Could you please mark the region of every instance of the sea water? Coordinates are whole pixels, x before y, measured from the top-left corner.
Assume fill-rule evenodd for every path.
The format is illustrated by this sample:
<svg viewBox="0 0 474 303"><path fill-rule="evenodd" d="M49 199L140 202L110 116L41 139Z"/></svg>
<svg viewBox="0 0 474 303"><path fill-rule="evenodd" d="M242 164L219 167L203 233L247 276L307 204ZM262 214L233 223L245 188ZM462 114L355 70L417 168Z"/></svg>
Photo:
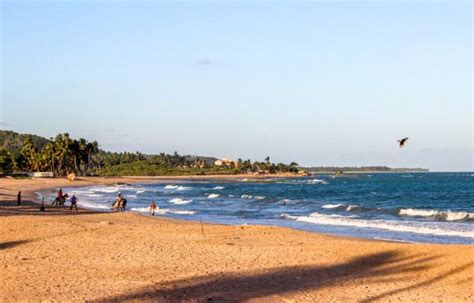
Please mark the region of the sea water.
<svg viewBox="0 0 474 303"><path fill-rule="evenodd" d="M301 178L288 178L257 180L211 181L191 182L187 181L168 183L97 186L64 189L69 195L74 194L79 198L78 206L101 211L111 211L111 206L119 191L128 201L127 210L147 214L150 202L155 201L159 207L158 215L167 217L237 225L252 224L284 226L298 229L346 236L409 242L424 242L474 244L474 173L410 173L390 174L357 174L338 177L327 175L317 175ZM53 193L45 193L52 197Z"/></svg>

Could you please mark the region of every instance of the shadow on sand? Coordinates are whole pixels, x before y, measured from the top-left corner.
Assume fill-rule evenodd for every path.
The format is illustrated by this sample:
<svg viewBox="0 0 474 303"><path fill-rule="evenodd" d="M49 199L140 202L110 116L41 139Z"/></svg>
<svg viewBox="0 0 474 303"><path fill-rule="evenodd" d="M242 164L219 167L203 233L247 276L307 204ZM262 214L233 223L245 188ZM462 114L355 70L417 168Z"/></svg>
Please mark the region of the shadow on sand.
<svg viewBox="0 0 474 303"><path fill-rule="evenodd" d="M0 243L0 250L2 250L10 248L23 244L30 242L29 240L20 240L18 241L12 241Z"/></svg>
<svg viewBox="0 0 474 303"><path fill-rule="evenodd" d="M54 207L49 204L44 203L45 209L44 213L40 211L41 204L34 202L30 200L24 200L19 207L16 200L6 200L4 201L0 201L0 217L11 216L21 216L44 215L59 215L63 216L68 215L100 214L108 213L110 212L102 212L91 210L84 209L80 209L76 212L75 210L70 211L69 206L60 206Z"/></svg>
<svg viewBox="0 0 474 303"><path fill-rule="evenodd" d="M427 257L413 256L405 257L397 251L388 251L381 253L373 254L355 258L344 263L328 266L303 266L283 267L269 270L263 273L248 273L201 276L188 279L157 284L129 293L118 296L105 297L93 302L115 302L143 300L157 302L201 302L205 301L230 302L239 302L252 299L276 296L280 294L289 294L293 292L312 291L335 285L339 285L348 282L359 282L364 284L377 283L387 283L404 280L407 278L399 275L422 271L434 265L429 263L439 257ZM424 286L465 269L473 264L468 265L453 270L440 277L410 286L406 290ZM406 289L401 289L377 295L373 298L358 298L369 302L375 299L380 300L387 296Z"/></svg>

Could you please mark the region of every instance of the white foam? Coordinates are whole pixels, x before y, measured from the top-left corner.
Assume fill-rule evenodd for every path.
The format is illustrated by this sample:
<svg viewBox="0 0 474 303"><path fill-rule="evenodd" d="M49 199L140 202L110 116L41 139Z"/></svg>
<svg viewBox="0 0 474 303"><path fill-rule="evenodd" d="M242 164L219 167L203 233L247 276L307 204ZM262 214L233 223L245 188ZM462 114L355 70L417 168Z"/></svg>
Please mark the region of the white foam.
<svg viewBox="0 0 474 303"><path fill-rule="evenodd" d="M146 192L143 190L138 190L137 189L136 194L140 194Z"/></svg>
<svg viewBox="0 0 474 303"><path fill-rule="evenodd" d="M83 201L79 200L77 203L79 207L84 208L91 209L110 210L112 209L112 207L107 205L95 203L88 201Z"/></svg>
<svg viewBox="0 0 474 303"><path fill-rule="evenodd" d="M89 190L93 192L98 192L111 193L118 192L119 190L119 188L115 187L96 187L98 188L93 188Z"/></svg>
<svg viewBox="0 0 474 303"><path fill-rule="evenodd" d="M454 229L444 228L437 226L427 226L417 222L407 222L383 220L370 220L356 219L349 217L345 217L341 216L337 217L333 215L325 215L315 212L307 216L293 216L286 214L282 214L283 218L304 222L324 225L345 226L367 228L381 229L400 232L407 232L421 234L426 234L448 236L457 236L461 237L474 238L474 231L471 229L461 230L463 229Z"/></svg>
<svg viewBox="0 0 474 303"><path fill-rule="evenodd" d="M258 196L260 195L255 196L246 194L245 194L241 195L242 200L243 199L247 199L251 200L253 199L258 200L262 200L266 198L265 196Z"/></svg>
<svg viewBox="0 0 474 303"><path fill-rule="evenodd" d="M307 182L305 183L310 184L327 184L329 183L324 180L318 179L310 179L312 180L307 180Z"/></svg>
<svg viewBox="0 0 474 303"><path fill-rule="evenodd" d="M190 200L186 200L179 198L174 198L168 201L170 202L170 203L178 205L182 205L191 203L192 202L191 198Z"/></svg>
<svg viewBox="0 0 474 303"><path fill-rule="evenodd" d="M352 211L360 208L360 206L358 205L350 205L345 209L348 211Z"/></svg>
<svg viewBox="0 0 474 303"><path fill-rule="evenodd" d="M306 179L302 180L289 180L279 181L275 183L284 184L330 184L326 181L321 179L311 179L307 180Z"/></svg>
<svg viewBox="0 0 474 303"><path fill-rule="evenodd" d="M212 189L216 190L222 190L226 187L221 186L217 186Z"/></svg>
<svg viewBox="0 0 474 303"><path fill-rule="evenodd" d="M171 213L171 214L190 215L195 214L195 212L194 211L182 210L178 210L163 208L158 208L155 212L155 213L164 215L165 214ZM141 212L141 213L145 213L149 212L149 207L139 207L135 208L131 208L132 211Z"/></svg>
<svg viewBox="0 0 474 303"><path fill-rule="evenodd" d="M91 193L85 193L75 192L71 192L74 194L78 195L83 194L88 197L104 197L104 195L103 194Z"/></svg>
<svg viewBox="0 0 474 303"><path fill-rule="evenodd" d="M167 212L171 213L185 215L190 215L195 214L195 211L183 210L170 210Z"/></svg>
<svg viewBox="0 0 474 303"><path fill-rule="evenodd" d="M134 207L129 209L132 211L141 212L149 212L149 207Z"/></svg>
<svg viewBox="0 0 474 303"><path fill-rule="evenodd" d="M407 209L400 209L399 214L400 215L418 217L432 217L434 216L439 212L435 210L430 210L414 209L411 208Z"/></svg>
<svg viewBox="0 0 474 303"><path fill-rule="evenodd" d="M218 194L208 194L207 197L208 199L212 199L217 198L221 195Z"/></svg>
<svg viewBox="0 0 474 303"><path fill-rule="evenodd" d="M474 219L474 213L462 212L454 212L448 211L441 214L444 216L446 221L457 221L469 219Z"/></svg>
<svg viewBox="0 0 474 303"><path fill-rule="evenodd" d="M179 191L187 190L191 188L182 186L174 185L167 185L166 184L165 189L173 189Z"/></svg>
<svg viewBox="0 0 474 303"><path fill-rule="evenodd" d="M337 204L326 204L321 206L321 208L330 209L343 209L347 211L352 211L357 210L361 208L361 206L353 204L347 205L339 203Z"/></svg>
<svg viewBox="0 0 474 303"><path fill-rule="evenodd" d="M322 205L321 207L326 209L330 209L339 208L343 206L343 204L324 204L326 205Z"/></svg>
<svg viewBox="0 0 474 303"><path fill-rule="evenodd" d="M431 210L417 209L410 208L406 209L400 209L399 215L403 216L418 217L431 217L447 221L457 221L470 220L474 220L474 213L468 212L463 212L465 211L459 212L449 211Z"/></svg>

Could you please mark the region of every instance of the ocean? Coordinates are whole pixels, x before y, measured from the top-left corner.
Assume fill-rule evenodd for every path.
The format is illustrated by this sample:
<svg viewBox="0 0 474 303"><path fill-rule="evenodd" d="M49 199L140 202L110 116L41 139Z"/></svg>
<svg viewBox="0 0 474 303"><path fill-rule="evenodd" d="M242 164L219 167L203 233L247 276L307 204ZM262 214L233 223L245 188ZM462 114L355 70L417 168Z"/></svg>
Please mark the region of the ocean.
<svg viewBox="0 0 474 303"><path fill-rule="evenodd" d="M309 231L353 237L408 242L474 244L474 173L412 173L354 174L337 177L330 175L317 175L301 178L287 178L258 180L208 181L183 182L154 184L118 184L110 186L94 186L82 188L67 188L63 190L78 197L80 207L102 211L111 211L111 205L119 191L128 201L127 210L147 214L150 202L155 201L159 207L158 216L190 220L237 225L253 224L281 226ZM46 192L47 198L53 200L54 193Z"/></svg>

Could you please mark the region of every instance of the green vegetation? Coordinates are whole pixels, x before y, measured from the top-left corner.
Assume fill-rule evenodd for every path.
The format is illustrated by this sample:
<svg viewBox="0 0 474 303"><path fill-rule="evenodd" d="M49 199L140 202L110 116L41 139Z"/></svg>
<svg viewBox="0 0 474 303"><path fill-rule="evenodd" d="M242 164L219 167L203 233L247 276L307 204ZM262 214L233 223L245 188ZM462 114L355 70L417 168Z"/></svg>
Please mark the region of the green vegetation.
<svg viewBox="0 0 474 303"><path fill-rule="evenodd" d="M171 154L162 153L155 155L128 152L118 153L100 150L98 142L90 142L85 139L72 139L67 133L59 134L54 138L46 139L38 136L21 134L10 131L0 131L0 172L4 174L15 172L52 172L57 176L64 176L71 172L80 175L120 176L129 175L192 175L255 173L265 173L272 174L285 172L298 173L298 164L293 162L289 165L281 163L272 163L267 156L264 162L260 162L247 160L227 161L219 165L215 165L216 157L182 156L177 153Z"/></svg>
<svg viewBox="0 0 474 303"><path fill-rule="evenodd" d="M0 169L2 173L21 172L32 172L47 171L52 172L56 175L63 176L71 172L84 175L93 169L93 164L97 163L91 159L99 151L97 142L89 142L84 139L75 140L69 137L69 134L59 134L53 139L48 140L37 136L19 134L7 131L0 131L0 137L5 140L0 142Z"/></svg>

